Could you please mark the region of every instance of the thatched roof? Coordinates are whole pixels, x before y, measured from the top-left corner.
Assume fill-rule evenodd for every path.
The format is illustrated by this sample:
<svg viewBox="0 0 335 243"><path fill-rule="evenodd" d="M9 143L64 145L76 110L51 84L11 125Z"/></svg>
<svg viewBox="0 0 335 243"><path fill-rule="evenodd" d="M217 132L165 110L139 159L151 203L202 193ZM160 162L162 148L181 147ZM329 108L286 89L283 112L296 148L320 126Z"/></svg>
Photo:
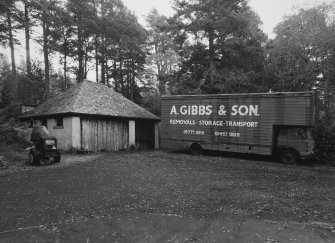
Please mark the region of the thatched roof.
<svg viewBox="0 0 335 243"><path fill-rule="evenodd" d="M31 111L24 113L20 118L41 117L63 114L73 114L109 116L117 117L141 119L153 119L157 120L160 119L148 111L129 100L105 85L88 81L86 80L72 87L63 93L48 100Z"/></svg>

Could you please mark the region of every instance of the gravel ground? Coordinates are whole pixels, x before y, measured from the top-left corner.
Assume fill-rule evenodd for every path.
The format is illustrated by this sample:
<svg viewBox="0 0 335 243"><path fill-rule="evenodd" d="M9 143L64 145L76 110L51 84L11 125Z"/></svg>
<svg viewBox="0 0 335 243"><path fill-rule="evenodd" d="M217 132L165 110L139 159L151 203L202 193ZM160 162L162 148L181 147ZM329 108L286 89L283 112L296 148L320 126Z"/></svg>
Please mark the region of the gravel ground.
<svg viewBox="0 0 335 243"><path fill-rule="evenodd" d="M179 217L190 217L201 220L221 220L229 218L236 220L262 220L286 222L296 222L300 224L317 225L333 233L335 229L335 168L326 167L288 166L269 161L261 161L236 158L225 158L218 156L202 156L196 157L181 153L169 153L161 151L150 151L146 152L126 152L80 155L64 155L61 163L47 166L27 166L16 171L10 169L2 171L0 175L0 232L22 228L41 226L51 227L66 222L79 222L83 220L131 213L167 215Z"/></svg>
<svg viewBox="0 0 335 243"><path fill-rule="evenodd" d="M28 152L26 151L25 152L21 152L15 157L17 158L18 157L22 158L18 161L18 159L14 160L10 160L5 157L3 157L5 166L1 169L0 170L0 175L4 175L12 173L21 171L25 171L48 170L48 169L64 167L76 164L86 163L101 157L103 157L107 154L102 153L92 154L86 154L82 155L74 154L62 154L61 161L61 163L57 163L45 165L34 166L30 166L28 163ZM1 156L0 159L1 161Z"/></svg>

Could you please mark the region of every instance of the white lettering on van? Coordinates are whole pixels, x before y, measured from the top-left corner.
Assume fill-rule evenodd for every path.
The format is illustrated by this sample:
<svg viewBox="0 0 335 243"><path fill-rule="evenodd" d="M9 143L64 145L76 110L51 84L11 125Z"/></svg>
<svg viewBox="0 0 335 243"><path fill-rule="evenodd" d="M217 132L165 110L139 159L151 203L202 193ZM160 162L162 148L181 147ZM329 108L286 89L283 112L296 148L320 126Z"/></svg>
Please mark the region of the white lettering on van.
<svg viewBox="0 0 335 243"><path fill-rule="evenodd" d="M180 106L179 111L178 113L178 106L177 108L175 104L171 108L170 115L185 115L198 116L196 115L203 116L208 116L212 115L213 111L213 106L211 105L184 105ZM235 116L259 116L259 106L257 105L232 105L230 115ZM217 114L221 116L225 116L227 111L224 105L220 105L218 108Z"/></svg>
<svg viewBox="0 0 335 243"><path fill-rule="evenodd" d="M190 106L192 107L191 110L191 115L198 115L198 106L194 105Z"/></svg>
<svg viewBox="0 0 335 243"><path fill-rule="evenodd" d="M250 105L249 111L249 115L252 116L252 114L255 116L259 116L258 111L258 105L252 106L254 105Z"/></svg>
<svg viewBox="0 0 335 243"><path fill-rule="evenodd" d="M206 111L205 115L211 115L212 113L212 105L208 105L207 107L206 105Z"/></svg>
<svg viewBox="0 0 335 243"><path fill-rule="evenodd" d="M206 105L182 105L179 110L181 115L193 115L191 116L200 115L200 116L207 115L211 115L212 113L212 105L204 106ZM178 115L179 113L177 112L175 107L172 107L170 114L170 115L175 114L173 115Z"/></svg>
<svg viewBox="0 0 335 243"><path fill-rule="evenodd" d="M188 106L184 105L180 107L180 113L183 115L187 115L188 111L187 112L187 107Z"/></svg>
<svg viewBox="0 0 335 243"><path fill-rule="evenodd" d="M246 115L253 116L259 116L258 109L258 105L251 105L249 106L245 105L237 106L239 105L234 105L233 107L232 105L232 110L231 115L234 116L238 115L243 116L248 116Z"/></svg>
<svg viewBox="0 0 335 243"><path fill-rule="evenodd" d="M177 113L175 105L173 105L171 109L170 115L178 115L178 113Z"/></svg>

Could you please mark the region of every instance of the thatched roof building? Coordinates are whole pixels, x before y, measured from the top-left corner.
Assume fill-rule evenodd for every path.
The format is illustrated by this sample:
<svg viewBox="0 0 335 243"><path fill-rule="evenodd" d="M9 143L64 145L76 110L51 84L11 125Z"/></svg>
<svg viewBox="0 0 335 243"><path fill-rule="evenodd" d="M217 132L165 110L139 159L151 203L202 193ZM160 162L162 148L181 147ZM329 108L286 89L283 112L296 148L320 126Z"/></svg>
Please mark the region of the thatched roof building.
<svg viewBox="0 0 335 243"><path fill-rule="evenodd" d="M61 94L48 100L34 109L23 114L20 119L32 119L36 123L40 123L46 125L51 134L57 138L61 149L73 149L93 151L113 151L132 147L139 148L158 148L158 123L160 119L148 111L124 97L105 85L88 81L83 81Z"/></svg>

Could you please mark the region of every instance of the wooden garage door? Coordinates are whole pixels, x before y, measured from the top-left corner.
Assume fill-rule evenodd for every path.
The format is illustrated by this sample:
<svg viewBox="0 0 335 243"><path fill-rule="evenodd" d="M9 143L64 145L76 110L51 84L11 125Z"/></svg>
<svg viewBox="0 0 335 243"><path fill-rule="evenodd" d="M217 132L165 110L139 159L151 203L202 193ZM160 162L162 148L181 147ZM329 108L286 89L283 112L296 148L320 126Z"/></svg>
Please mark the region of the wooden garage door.
<svg viewBox="0 0 335 243"><path fill-rule="evenodd" d="M129 126L128 121L115 121L105 120L85 119L81 119L81 145L83 150L96 152L100 152L104 151L108 152L115 151L128 147L128 132Z"/></svg>

